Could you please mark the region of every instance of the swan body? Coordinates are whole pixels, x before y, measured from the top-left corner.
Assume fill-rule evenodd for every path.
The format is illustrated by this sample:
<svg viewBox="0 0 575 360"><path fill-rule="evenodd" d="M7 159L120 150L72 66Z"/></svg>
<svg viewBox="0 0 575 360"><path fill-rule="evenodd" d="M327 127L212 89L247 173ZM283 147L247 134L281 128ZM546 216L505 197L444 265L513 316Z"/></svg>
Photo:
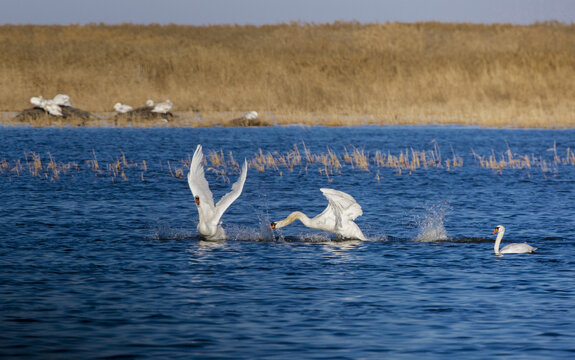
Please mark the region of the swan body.
<svg viewBox="0 0 575 360"><path fill-rule="evenodd" d="M57 105L62 106L66 106L70 107L73 105L71 104L69 95L63 94L57 94L53 99L52 101Z"/></svg>
<svg viewBox="0 0 575 360"><path fill-rule="evenodd" d="M172 108L173 107L173 103L170 100L166 100L166 101L159 103L153 104L153 109L151 110L152 112L165 114L169 112Z"/></svg>
<svg viewBox="0 0 575 360"><path fill-rule="evenodd" d="M124 104L118 103L117 102L114 106L114 110L118 112L123 114L133 110L132 106Z"/></svg>
<svg viewBox="0 0 575 360"><path fill-rule="evenodd" d="M237 181L233 184L230 192L225 195L214 205L213 195L204 174L202 146L198 145L193 156L188 175L188 183L195 200L199 215L198 232L208 240L226 240L226 235L221 223L221 217L231 204L241 195L247 174L247 161L244 161L240 175Z"/></svg>
<svg viewBox="0 0 575 360"><path fill-rule="evenodd" d="M258 118L258 113L255 111L251 111L245 114L244 113L244 118L248 120L257 120Z"/></svg>
<svg viewBox="0 0 575 360"><path fill-rule="evenodd" d="M324 188L320 188L321 191L328 200L328 204L325 210L317 216L310 218L302 212L298 211L293 212L283 220L271 223L271 229L280 228L289 225L295 220L299 220L307 227L333 233L344 239L348 239L367 240L359 227L354 221L355 219L363 214L361 206L355 200L352 196L344 192L332 189Z"/></svg>
<svg viewBox="0 0 575 360"><path fill-rule="evenodd" d="M55 100L46 99L41 96L37 97L31 97L30 102L36 107L40 108L44 110L50 114L56 116L63 116L62 111L62 110L58 104L53 101Z"/></svg>
<svg viewBox="0 0 575 360"><path fill-rule="evenodd" d="M507 245L500 250L499 248L502 239L505 232L505 227L499 224L495 229L492 234L498 233L495 243L494 248L494 252L496 255L516 253L533 253L537 249L525 243L514 243Z"/></svg>
<svg viewBox="0 0 575 360"><path fill-rule="evenodd" d="M30 98L30 103L37 107L42 107L42 105L44 98L41 96L37 97L34 97Z"/></svg>
<svg viewBox="0 0 575 360"><path fill-rule="evenodd" d="M44 106L43 108L50 114L56 116L63 116L61 107L57 104L52 101L54 100L45 100Z"/></svg>

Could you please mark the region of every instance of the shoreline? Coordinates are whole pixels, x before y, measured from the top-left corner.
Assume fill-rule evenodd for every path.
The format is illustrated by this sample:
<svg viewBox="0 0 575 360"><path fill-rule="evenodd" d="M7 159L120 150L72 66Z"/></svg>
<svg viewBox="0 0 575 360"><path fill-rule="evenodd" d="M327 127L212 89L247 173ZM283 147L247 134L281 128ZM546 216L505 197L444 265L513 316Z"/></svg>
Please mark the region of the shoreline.
<svg viewBox="0 0 575 360"><path fill-rule="evenodd" d="M246 127L297 126L353 127L358 126L455 126L500 129L535 129L562 130L575 129L575 124L569 126L564 123L548 123L543 120L539 122L543 126L527 126L534 121L523 124L520 120L512 122L502 122L496 125L491 124L485 124L472 118L462 118L454 116L442 116L430 115L425 119L415 119L411 117L396 115L391 116L331 114L276 114L265 110L254 124L245 121L241 123L237 123L243 113L231 111L198 113L194 112L174 112L174 117L168 121L161 119L149 120L145 119L127 120L123 119L115 120L116 112L93 112L94 118L90 120L63 118L47 115L35 120L20 121L16 119L18 112L0 112L0 127L62 128L66 127L109 128L173 128Z"/></svg>

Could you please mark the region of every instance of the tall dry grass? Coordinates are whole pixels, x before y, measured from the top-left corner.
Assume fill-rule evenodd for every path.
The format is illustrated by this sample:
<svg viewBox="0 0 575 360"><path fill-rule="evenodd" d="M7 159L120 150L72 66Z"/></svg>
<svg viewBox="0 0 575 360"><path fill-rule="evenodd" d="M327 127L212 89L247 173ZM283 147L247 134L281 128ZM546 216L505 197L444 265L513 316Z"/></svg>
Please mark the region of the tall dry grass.
<svg viewBox="0 0 575 360"><path fill-rule="evenodd" d="M120 102L140 106L149 98L158 100L171 99L175 105L174 111L186 114L197 108L201 110L206 123L226 112L257 111L279 124L302 122L307 124L350 125L368 123L385 124L456 123L489 126L546 127L572 127L575 123L575 24L540 23L527 26L430 23L403 24L399 23L375 24L339 22L331 24L307 24L297 23L262 26L216 26L140 25L0 26L0 111L18 111L30 106L29 97L40 95L51 97L58 93L69 93L76 107L95 112L112 111L113 103Z"/></svg>

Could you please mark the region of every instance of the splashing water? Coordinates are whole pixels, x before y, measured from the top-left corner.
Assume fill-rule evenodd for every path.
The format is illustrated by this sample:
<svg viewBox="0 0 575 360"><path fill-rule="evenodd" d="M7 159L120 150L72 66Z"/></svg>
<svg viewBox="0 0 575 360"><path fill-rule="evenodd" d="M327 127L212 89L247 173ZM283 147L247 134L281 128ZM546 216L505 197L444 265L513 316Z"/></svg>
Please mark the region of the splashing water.
<svg viewBox="0 0 575 360"><path fill-rule="evenodd" d="M253 208L258 217L258 223L259 227L258 229L243 227L238 227L230 226L227 230L228 238L232 240L261 241L273 241L277 240L274 235L273 230L268 226L271 222L269 215L267 212L267 208L264 210Z"/></svg>
<svg viewBox="0 0 575 360"><path fill-rule="evenodd" d="M258 229L244 227L230 226L226 229L228 240L241 241L274 241L275 239L271 230L263 226L260 222L260 228Z"/></svg>
<svg viewBox="0 0 575 360"><path fill-rule="evenodd" d="M447 233L444 224L444 220L447 214L451 211L451 207L447 203L443 202L435 205L428 206L425 213L416 220L418 227L418 235L414 240L424 242L443 241L448 239Z"/></svg>
<svg viewBox="0 0 575 360"><path fill-rule="evenodd" d="M298 239L302 242L317 243L323 243L332 242L333 240L331 235L327 233L317 233L307 232L303 232L298 234L297 239Z"/></svg>
<svg viewBox="0 0 575 360"><path fill-rule="evenodd" d="M156 240L176 240L188 238L194 236L186 231L182 230L174 229L166 222L159 222L153 230L151 237L151 239Z"/></svg>

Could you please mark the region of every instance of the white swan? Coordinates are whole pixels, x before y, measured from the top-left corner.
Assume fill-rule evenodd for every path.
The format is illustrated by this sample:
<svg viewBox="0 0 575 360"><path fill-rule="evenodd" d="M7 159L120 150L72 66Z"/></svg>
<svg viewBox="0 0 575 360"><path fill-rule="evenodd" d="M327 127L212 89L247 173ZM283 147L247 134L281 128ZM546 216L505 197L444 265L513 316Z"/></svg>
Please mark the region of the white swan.
<svg viewBox="0 0 575 360"><path fill-rule="evenodd" d="M247 161L244 162L239 178L233 185L231 191L225 195L214 205L213 195L204 174L202 146L198 145L193 156L188 175L188 183L196 203L199 215L198 232L208 240L225 240L226 236L225 232L221 224L221 218L223 214L227 209L240 195L243 189L247 174Z"/></svg>
<svg viewBox="0 0 575 360"><path fill-rule="evenodd" d="M173 103L169 100L166 100L166 101L154 104L153 105L153 109L151 110L152 112L165 114L169 112L172 108L173 107Z"/></svg>
<svg viewBox="0 0 575 360"><path fill-rule="evenodd" d="M118 103L117 102L114 106L114 110L118 112L119 113L123 114L133 110L133 107L129 105Z"/></svg>
<svg viewBox="0 0 575 360"><path fill-rule="evenodd" d="M56 116L63 116L62 111L62 110L59 105L54 102L54 100L51 100L45 99L41 96L37 97L32 97L30 100L31 103L37 107L38 107L44 110L50 114Z"/></svg>
<svg viewBox="0 0 575 360"><path fill-rule="evenodd" d="M492 234L498 233L495 243L494 248L494 253L497 255L515 253L533 253L537 249L525 243L513 243L506 246L499 250L500 244L502 239L505 232L505 227L501 225L497 225L495 229Z"/></svg>
<svg viewBox="0 0 575 360"><path fill-rule="evenodd" d="M270 227L273 229L284 227L296 220L300 220L307 227L316 229L336 234L340 237L347 239L367 240L358 225L352 221L363 214L361 206L355 200L351 195L341 191L325 188L320 188L321 191L328 200L328 205L323 212L311 219L303 213L298 211L292 213L286 218L280 221L272 222Z"/></svg>
<svg viewBox="0 0 575 360"><path fill-rule="evenodd" d="M57 94L53 99L52 101L57 105L61 106L65 106L72 107L72 103L71 103L69 95L63 94Z"/></svg>
<svg viewBox="0 0 575 360"><path fill-rule="evenodd" d="M54 103L53 100L45 100L45 102L44 109L49 113L52 115L57 116L63 116L61 107L57 104Z"/></svg>
<svg viewBox="0 0 575 360"><path fill-rule="evenodd" d="M251 111L249 112L245 113L243 117L248 120L257 120L258 118L258 113L255 111Z"/></svg>
<svg viewBox="0 0 575 360"><path fill-rule="evenodd" d="M31 97L30 99L30 103L37 107L42 107L43 109L43 102L44 98L41 96L37 97Z"/></svg>

